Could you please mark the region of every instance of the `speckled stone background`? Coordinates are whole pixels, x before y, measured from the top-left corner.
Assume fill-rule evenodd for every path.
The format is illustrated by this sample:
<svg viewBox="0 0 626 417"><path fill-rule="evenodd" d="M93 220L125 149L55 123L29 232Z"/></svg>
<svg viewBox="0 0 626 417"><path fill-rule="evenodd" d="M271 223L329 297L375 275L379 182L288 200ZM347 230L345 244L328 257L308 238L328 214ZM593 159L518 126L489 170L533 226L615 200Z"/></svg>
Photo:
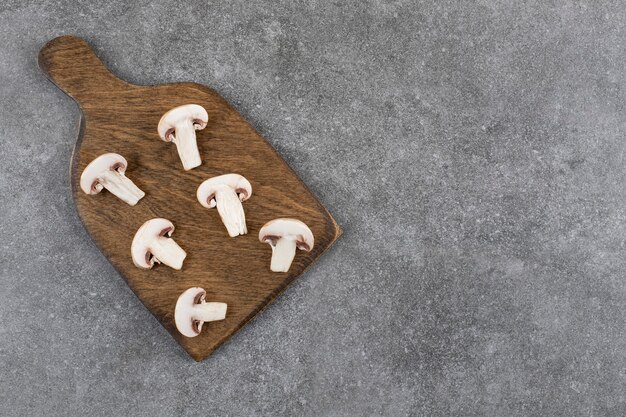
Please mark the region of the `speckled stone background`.
<svg viewBox="0 0 626 417"><path fill-rule="evenodd" d="M626 233L625 191L626 9L623 2L283 1L270 2L146 1L3 0L0 6L0 352L0 414L8 416L255 416L453 416L487 415L597 416L626 414ZM147 84L191 80L213 87L232 103L278 150L331 211L345 232L335 246L279 299L202 364L193 362L146 310L90 240L74 211L69 190L68 167L80 117L77 105L49 82L35 64L38 50L48 40L63 33L86 37L114 73L134 83Z"/></svg>

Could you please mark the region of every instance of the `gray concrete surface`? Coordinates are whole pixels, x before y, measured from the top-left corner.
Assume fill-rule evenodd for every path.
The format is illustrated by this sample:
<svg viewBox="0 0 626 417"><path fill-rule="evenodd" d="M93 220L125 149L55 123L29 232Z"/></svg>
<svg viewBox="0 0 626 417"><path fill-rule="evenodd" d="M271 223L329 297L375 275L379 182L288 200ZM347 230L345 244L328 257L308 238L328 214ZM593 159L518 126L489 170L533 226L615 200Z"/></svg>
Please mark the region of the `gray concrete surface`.
<svg viewBox="0 0 626 417"><path fill-rule="evenodd" d="M304 2L107 1L102 2L3 0L0 10L0 209L0 414L8 416L207 416L317 416L490 415L597 416L626 414L626 197L625 190L626 10L621 2L384 1ZM281 297L204 363L194 363L144 308L91 242L72 207L67 171L79 118L77 105L47 81L36 65L37 50L49 39L68 32L87 38L114 72L133 83L147 84L191 80L214 87L263 133L333 213L345 231L339 243Z"/></svg>

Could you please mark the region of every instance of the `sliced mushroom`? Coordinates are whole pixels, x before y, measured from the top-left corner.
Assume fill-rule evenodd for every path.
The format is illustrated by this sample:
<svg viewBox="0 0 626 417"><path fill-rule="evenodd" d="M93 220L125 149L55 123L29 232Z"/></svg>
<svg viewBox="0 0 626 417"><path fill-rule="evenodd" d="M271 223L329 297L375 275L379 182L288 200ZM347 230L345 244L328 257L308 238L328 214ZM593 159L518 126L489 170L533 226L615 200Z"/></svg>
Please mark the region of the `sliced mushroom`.
<svg viewBox="0 0 626 417"><path fill-rule="evenodd" d="M205 302L206 291L202 288L194 287L186 290L178 298L175 309L175 324L180 333L187 337L194 337L199 335L205 322L224 320L227 309L227 304L219 302Z"/></svg>
<svg viewBox="0 0 626 417"><path fill-rule="evenodd" d="M244 177L238 174L227 174L211 178L203 182L197 189L197 199L205 208L212 208L216 207L227 230L230 237L235 237L239 235L245 235L247 232L245 214L241 203L249 198L252 193L252 188L250 182Z"/></svg>
<svg viewBox="0 0 626 417"><path fill-rule="evenodd" d="M299 220L288 218L279 218L266 223L261 229L259 233L259 240L269 244L272 248L272 256L270 269L274 272L288 272L295 255L296 248L310 252L314 245L314 237L311 231L307 225Z"/></svg>
<svg viewBox="0 0 626 417"><path fill-rule="evenodd" d="M133 240L131 248L131 253L134 264L138 267L144 269L151 269L155 263L162 263L171 267L177 270L181 270L186 253L171 237L174 230L174 226L169 220L161 218L155 218L146 222L138 229Z"/></svg>
<svg viewBox="0 0 626 417"><path fill-rule="evenodd" d="M198 150L195 131L204 129L208 122L208 114L202 106L195 104L187 104L170 110L163 115L158 124L158 132L161 139L167 142L173 142L176 146L182 163L185 170L189 170L201 165L201 161L200 154Z"/></svg>
<svg viewBox="0 0 626 417"><path fill-rule="evenodd" d="M132 206L136 205L139 200L145 196L145 193L140 189L129 179L124 175L128 165L126 159L120 155L115 153L106 153L96 158L86 167L81 175L80 186L85 193L91 195L100 193L104 187L105 188L122 200Z"/></svg>

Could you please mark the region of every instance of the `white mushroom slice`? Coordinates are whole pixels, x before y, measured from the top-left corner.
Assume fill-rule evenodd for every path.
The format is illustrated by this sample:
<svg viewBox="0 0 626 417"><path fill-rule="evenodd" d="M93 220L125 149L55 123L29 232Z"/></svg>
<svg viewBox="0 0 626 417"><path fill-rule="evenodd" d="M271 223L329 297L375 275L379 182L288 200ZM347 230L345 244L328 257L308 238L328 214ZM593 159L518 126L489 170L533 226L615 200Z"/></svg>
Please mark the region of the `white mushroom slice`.
<svg viewBox="0 0 626 417"><path fill-rule="evenodd" d="M299 220L288 218L279 218L266 223L261 229L259 233L259 240L269 244L272 248L272 256L270 269L274 272L287 272L295 256L296 248L310 252L314 245L314 237L311 231L307 225Z"/></svg>
<svg viewBox="0 0 626 417"><path fill-rule="evenodd" d="M182 163L185 170L189 170L201 165L201 158L198 150L195 131L204 129L208 122L208 114L202 106L195 104L187 104L170 110L163 115L158 124L158 132L161 139L167 142L173 142L176 146Z"/></svg>
<svg viewBox="0 0 626 417"><path fill-rule="evenodd" d="M174 226L169 220L161 218L155 218L146 222L140 227L136 233L131 246L131 253L134 264L138 267L144 269L151 269L155 263L162 263L171 267L177 270L181 270L186 253L171 237L174 230Z"/></svg>
<svg viewBox="0 0 626 417"><path fill-rule="evenodd" d="M217 209L230 237L235 237L239 235L245 235L247 232L246 222L242 202L251 197L252 189L250 182L244 177L238 174L226 174L220 176L214 177L203 182L197 189L197 200L206 208L212 208L217 207Z"/></svg>
<svg viewBox="0 0 626 417"><path fill-rule="evenodd" d="M194 337L199 335L202 329L204 322L217 321L225 319L228 304L219 302L205 302L206 291L202 288L194 287L186 290L178 298L175 309L175 323L177 328L181 334L187 337Z"/></svg>
<svg viewBox="0 0 626 417"><path fill-rule="evenodd" d="M145 193L140 189L129 179L124 175L128 165L126 159L120 155L115 153L106 153L96 158L86 167L81 175L80 186L85 193L91 195L100 193L104 187L105 188L122 200L132 206L136 205L139 200L145 196Z"/></svg>

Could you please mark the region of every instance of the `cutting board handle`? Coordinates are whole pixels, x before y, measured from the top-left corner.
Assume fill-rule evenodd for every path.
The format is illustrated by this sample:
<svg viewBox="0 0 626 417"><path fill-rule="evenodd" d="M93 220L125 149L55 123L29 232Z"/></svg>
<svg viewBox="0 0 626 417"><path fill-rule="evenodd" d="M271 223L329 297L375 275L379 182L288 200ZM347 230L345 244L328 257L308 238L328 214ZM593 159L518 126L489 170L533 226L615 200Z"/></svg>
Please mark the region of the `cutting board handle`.
<svg viewBox="0 0 626 417"><path fill-rule="evenodd" d="M100 94L109 94L113 91L130 87L128 83L114 76L106 67L87 42L80 38L75 36L66 35L55 38L45 44L40 51L38 61L40 67L57 86L80 103L85 104L90 101L96 101Z"/></svg>

